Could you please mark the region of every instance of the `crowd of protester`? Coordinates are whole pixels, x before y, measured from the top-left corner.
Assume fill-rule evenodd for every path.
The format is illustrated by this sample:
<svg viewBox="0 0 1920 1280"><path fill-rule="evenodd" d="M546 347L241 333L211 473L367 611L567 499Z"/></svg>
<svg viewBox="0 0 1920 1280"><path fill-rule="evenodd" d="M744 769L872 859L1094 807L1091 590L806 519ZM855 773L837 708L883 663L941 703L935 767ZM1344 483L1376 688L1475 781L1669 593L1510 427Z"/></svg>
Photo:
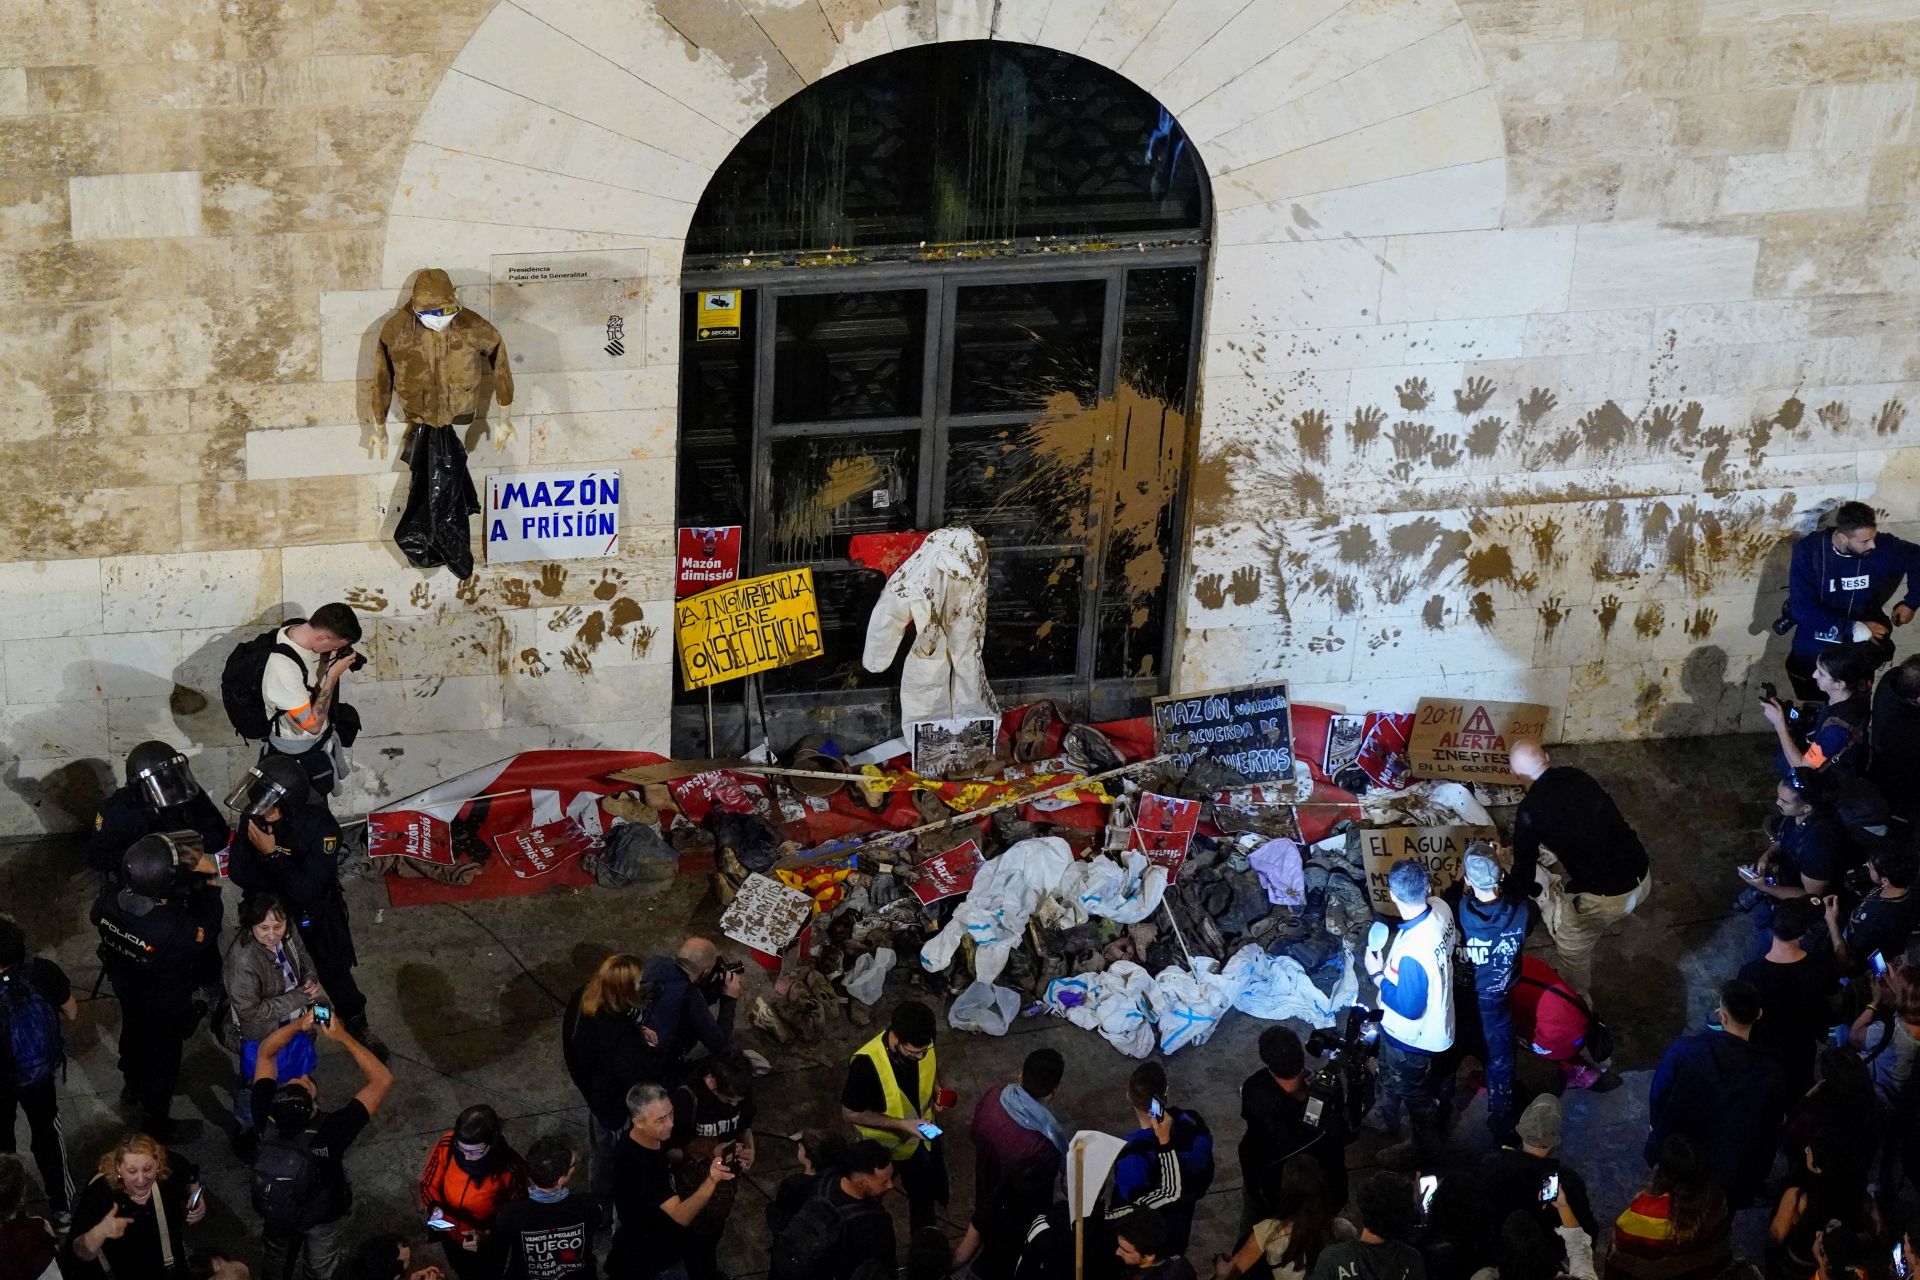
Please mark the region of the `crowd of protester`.
<svg viewBox="0 0 1920 1280"><path fill-rule="evenodd" d="M980 1280L1192 1280L1198 1273L1300 1280L1691 1280L1764 1273L1768 1280L1909 1280L1913 1263L1898 1202L1916 1167L1914 1111L1920 1106L1920 902L1910 824L1920 783L1920 657L1890 668L1890 631L1915 616L1910 602L1883 610L1914 549L1876 534L1869 509L1850 503L1794 553L1794 703L1765 702L1778 747L1764 838L1728 886L1753 925L1745 960L1719 984L1713 1019L1667 1047L1649 1081L1644 1183L1624 1205L1597 1207L1561 1129L1564 1091L1613 1089L1612 1034L1590 1001L1595 957L1609 933L1653 893L1655 870L1638 836L1601 784L1529 740L1511 743L1511 767L1524 786L1508 850L1476 842L1443 893L1416 859L1386 876L1393 918L1373 924L1361 957L1378 1009L1377 1063L1332 1083L1291 1028L1267 1026L1238 1102L1239 1216L1230 1234L1196 1221L1217 1169L1214 1130L1156 1060L1138 1065L1125 1089L1133 1123L1077 1217L1064 1199L1087 1155L1055 1108L1067 1063L1049 1047L970 1101L973 1203L954 1205L946 1152L960 1099L941 1074L935 1009L907 998L847 1061L831 1123L796 1136L794 1167L745 1212L737 1192L761 1162L753 1090L768 1066L733 1036L744 967L698 936L669 956L609 955L567 1002L557 1054L585 1106L585 1136L552 1128L517 1150L491 1106L468 1105L432 1144L416 1184L425 1237L354 1237L353 1152L395 1083L353 974L357 959L336 866L340 829L327 807L358 720L340 695L360 626L346 605L330 605L236 650L229 714L262 728L263 757L228 800L238 831L194 780L184 754L156 741L136 747L90 843L104 974L119 1002L120 1105L135 1123L92 1158L72 1163L58 1112L65 1025L78 1015L71 980L0 915L0 1137L12 1152L16 1114L26 1119L39 1190L16 1155L0 1155L0 1280L246 1280L255 1265L270 1280L595 1280L724 1280L720 1252L730 1231L759 1237L773 1280L964 1276ZM249 1169L253 1258L200 1247L208 1205L199 1167L182 1152L201 1126L171 1116L186 1039L204 1022L233 1052L232 1158ZM323 1056L349 1066L360 1083L338 1106L316 1083ZM1485 1136L1452 1135L1454 1114L1483 1088ZM1752 1210L1761 1254L1735 1261L1736 1216ZM244 893L225 946L222 873ZM1355 1142L1366 1127L1389 1136L1371 1149Z"/></svg>

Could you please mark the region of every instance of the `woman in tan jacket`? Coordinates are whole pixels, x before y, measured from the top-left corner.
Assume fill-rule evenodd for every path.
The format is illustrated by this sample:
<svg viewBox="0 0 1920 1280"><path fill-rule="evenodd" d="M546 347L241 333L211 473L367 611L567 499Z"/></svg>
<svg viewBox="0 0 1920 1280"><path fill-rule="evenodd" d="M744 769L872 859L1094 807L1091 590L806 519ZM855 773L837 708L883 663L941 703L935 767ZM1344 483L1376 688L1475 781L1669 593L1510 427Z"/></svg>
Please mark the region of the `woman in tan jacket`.
<svg viewBox="0 0 1920 1280"><path fill-rule="evenodd" d="M240 1043L240 1072L233 1113L245 1132L255 1126L250 1111L250 1091L259 1043L278 1027L301 1016L307 1009L327 1007L327 996L316 977L313 962L291 921L287 904L274 892L257 892L246 897L240 906L239 925L226 952L223 974ZM316 1062L316 1049L310 1033L300 1033L280 1052L277 1061L279 1079L290 1080L309 1074Z"/></svg>

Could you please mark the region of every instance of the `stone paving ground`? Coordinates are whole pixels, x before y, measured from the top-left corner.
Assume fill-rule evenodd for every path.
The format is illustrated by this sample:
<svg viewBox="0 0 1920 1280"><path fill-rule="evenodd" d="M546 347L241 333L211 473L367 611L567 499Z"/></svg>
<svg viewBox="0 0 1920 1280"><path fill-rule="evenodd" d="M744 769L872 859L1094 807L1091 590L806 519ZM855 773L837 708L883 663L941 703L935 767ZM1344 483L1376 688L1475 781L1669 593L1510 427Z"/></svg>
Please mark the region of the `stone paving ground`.
<svg viewBox="0 0 1920 1280"><path fill-rule="evenodd" d="M646 953L667 949L687 930L711 929L718 909L701 881L683 876L665 896L647 902L593 889L456 906L391 909L380 886L355 879L348 888L371 1022L393 1048L396 1087L348 1160L357 1195L351 1241L383 1229L425 1237L411 1192L427 1149L464 1105L491 1103L522 1151L541 1132L564 1129L584 1147L584 1111L561 1065L558 1030L565 1000L603 955L617 949ZM1556 753L1561 762L1585 766L1610 787L1650 848L1657 878L1652 898L1600 952L1594 997L1616 1035L1624 1086L1606 1094L1577 1093L1566 1100L1565 1150L1589 1181L1596 1211L1609 1222L1645 1175L1640 1158L1648 1077L1665 1044L1712 1013L1715 986L1746 957L1752 931L1729 907L1737 887L1730 868L1749 847L1771 797L1768 742L1743 736L1568 747ZM61 1105L77 1182L118 1129L113 1040L119 1014L110 992L87 998L99 968L86 915L90 882L74 838L47 838L0 851L0 904L20 918L34 947L66 967L83 996ZM1048 1043L1067 1055L1068 1076L1054 1104L1067 1125L1123 1131L1131 1122L1123 1085L1134 1063L1091 1034L1056 1019L1024 1019L1005 1040L945 1032L940 1042L943 1080L961 1093L950 1157L955 1193L945 1221L957 1233L971 1202L971 1157L963 1120L983 1086L1015 1075L1026 1052ZM730 1274L749 1276L765 1269L764 1200L794 1160L785 1135L835 1116L843 1062L869 1033L844 1024L820 1043L784 1048L744 1027L742 1039L776 1064L758 1088L761 1163L740 1197L721 1257ZM1193 1254L1202 1260L1229 1246L1239 1201L1237 1089L1256 1062L1254 1043L1263 1024L1234 1013L1208 1045L1180 1053L1168 1063L1175 1099L1207 1116L1218 1144L1219 1171L1195 1229ZM234 1067L230 1056L203 1033L190 1044L176 1114L209 1120L206 1134L185 1148L205 1169L212 1209L198 1242L253 1253L255 1230L244 1179L222 1132ZM343 1055L322 1053L323 1104L341 1102L358 1085ZM1450 1159L1472 1160L1486 1140L1476 1104L1453 1132ZM1368 1133L1350 1152L1355 1167L1368 1166L1380 1140ZM1758 1241L1759 1214L1748 1213L1742 1234Z"/></svg>

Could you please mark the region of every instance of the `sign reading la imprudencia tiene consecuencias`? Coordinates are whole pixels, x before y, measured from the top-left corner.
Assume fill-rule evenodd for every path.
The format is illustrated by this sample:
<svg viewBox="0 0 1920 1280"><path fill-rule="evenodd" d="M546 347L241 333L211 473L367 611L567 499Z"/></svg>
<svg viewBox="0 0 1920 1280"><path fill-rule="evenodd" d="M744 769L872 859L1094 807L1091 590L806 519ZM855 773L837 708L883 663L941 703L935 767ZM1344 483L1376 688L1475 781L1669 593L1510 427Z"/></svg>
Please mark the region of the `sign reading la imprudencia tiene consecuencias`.
<svg viewBox="0 0 1920 1280"><path fill-rule="evenodd" d="M621 477L617 469L591 469L490 476L487 483L486 544L488 562L596 558L613 555L618 544L621 490Z"/></svg>

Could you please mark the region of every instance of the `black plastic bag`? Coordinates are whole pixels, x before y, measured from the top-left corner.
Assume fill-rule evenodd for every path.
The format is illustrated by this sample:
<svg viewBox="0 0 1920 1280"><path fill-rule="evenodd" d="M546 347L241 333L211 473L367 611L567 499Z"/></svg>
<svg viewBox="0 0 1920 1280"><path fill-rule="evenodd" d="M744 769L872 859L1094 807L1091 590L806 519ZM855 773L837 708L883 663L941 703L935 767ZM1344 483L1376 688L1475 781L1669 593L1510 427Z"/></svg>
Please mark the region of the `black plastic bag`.
<svg viewBox="0 0 1920 1280"><path fill-rule="evenodd" d="M407 501L395 533L395 541L413 566L424 569L446 565L462 580L472 576L474 565L470 542L469 517L481 510L467 465L464 447L454 427L417 425L412 427L405 453L413 475Z"/></svg>

